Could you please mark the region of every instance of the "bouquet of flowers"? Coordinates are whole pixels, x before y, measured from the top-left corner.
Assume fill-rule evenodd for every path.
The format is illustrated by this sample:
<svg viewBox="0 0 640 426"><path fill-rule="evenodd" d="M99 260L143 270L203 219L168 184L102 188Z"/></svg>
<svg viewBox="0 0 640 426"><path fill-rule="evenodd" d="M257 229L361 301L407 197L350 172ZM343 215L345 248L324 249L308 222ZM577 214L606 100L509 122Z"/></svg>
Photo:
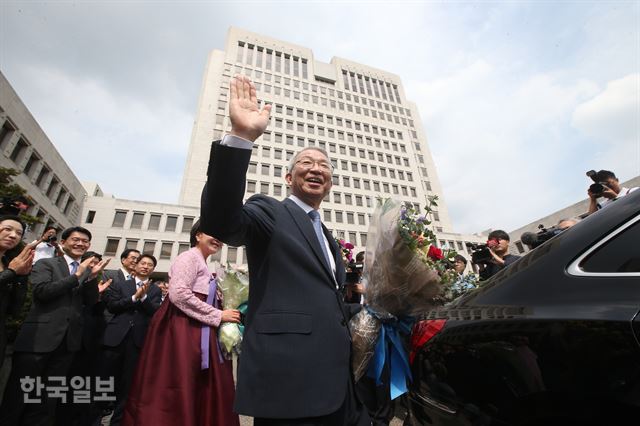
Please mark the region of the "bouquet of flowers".
<svg viewBox="0 0 640 426"><path fill-rule="evenodd" d="M348 242L343 239L335 238L336 244L339 246L344 264L346 265L352 262L353 258L353 253L354 245Z"/></svg>
<svg viewBox="0 0 640 426"><path fill-rule="evenodd" d="M353 343L353 359L352 363L355 379L359 380L365 373L379 380L383 365L388 356L391 368L391 395L392 399L406 392L406 380L411 378L406 353L400 335L409 334L413 321L412 317L438 303L435 298L442 292L442 287L450 284L455 278L455 273L449 268L455 252L445 253L435 246L435 235L429 228L429 216L437 198L433 197L428 200L425 213L421 214L416 208L391 199L383 200L374 212L368 233L363 279L366 290L365 296L367 307L351 319Z"/></svg>
<svg viewBox="0 0 640 426"><path fill-rule="evenodd" d="M249 277L247 272L236 268L232 268L228 266L223 278L218 282L218 286L223 295L223 309L239 309L243 314L246 312L249 289ZM244 328L243 324L229 323L222 323L218 330L218 341L224 355L229 360L233 351L239 354Z"/></svg>

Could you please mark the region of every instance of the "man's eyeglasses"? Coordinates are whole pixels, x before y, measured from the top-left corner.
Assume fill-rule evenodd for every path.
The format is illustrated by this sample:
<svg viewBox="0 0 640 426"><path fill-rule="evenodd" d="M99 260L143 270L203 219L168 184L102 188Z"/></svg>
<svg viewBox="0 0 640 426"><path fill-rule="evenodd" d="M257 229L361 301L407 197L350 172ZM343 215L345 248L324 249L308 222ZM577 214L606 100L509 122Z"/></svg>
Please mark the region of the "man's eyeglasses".
<svg viewBox="0 0 640 426"><path fill-rule="evenodd" d="M295 164L299 165L302 169L308 170L312 168L316 163L324 172L332 173L333 169L333 165L327 161L321 160L302 159L295 162Z"/></svg>

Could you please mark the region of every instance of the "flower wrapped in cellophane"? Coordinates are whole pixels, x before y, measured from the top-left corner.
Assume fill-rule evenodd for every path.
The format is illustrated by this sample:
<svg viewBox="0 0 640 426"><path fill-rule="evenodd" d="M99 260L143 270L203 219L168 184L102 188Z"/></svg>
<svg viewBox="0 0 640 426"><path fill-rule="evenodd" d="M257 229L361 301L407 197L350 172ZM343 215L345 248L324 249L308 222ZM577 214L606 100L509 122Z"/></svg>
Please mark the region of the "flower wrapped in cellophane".
<svg viewBox="0 0 640 426"><path fill-rule="evenodd" d="M246 313L249 290L249 276L247 272L236 268L228 267L225 274L218 282L218 286L223 295L223 310L238 309L243 315ZM233 352L239 353L244 329L243 324L229 323L222 323L218 330L218 341L221 349L225 357L229 360Z"/></svg>
<svg viewBox="0 0 640 426"><path fill-rule="evenodd" d="M391 199L383 200L373 213L368 233L363 280L366 287L365 294L366 308L353 317L350 323L353 340L353 358L352 365L355 379L359 380L365 373L380 382L380 375L385 362L390 362L391 378L390 388L392 400L406 391L406 380L410 380L410 371L402 336L410 333L413 317L438 303L436 298L442 291L443 285L447 285L455 279L455 274L450 268L452 264L449 259L455 252L445 254L435 246L435 235L428 227L431 223L428 217L436 198L431 198L423 215L415 208Z"/></svg>

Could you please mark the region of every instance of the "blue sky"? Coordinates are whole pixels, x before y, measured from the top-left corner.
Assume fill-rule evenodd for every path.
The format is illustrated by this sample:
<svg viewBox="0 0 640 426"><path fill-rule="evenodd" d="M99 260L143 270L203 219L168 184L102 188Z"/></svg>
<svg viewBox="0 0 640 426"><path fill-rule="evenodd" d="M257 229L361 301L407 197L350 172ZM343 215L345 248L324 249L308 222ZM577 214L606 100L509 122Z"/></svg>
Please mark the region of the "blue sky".
<svg viewBox="0 0 640 426"><path fill-rule="evenodd" d="M623 181L640 174L640 2L236 2L4 2L0 6L0 68L80 179L95 181L116 197L151 201L176 202L208 51L223 48L227 29L231 25L312 48L316 59L327 62L335 55L393 72L402 78L408 98L418 105L455 230L470 233L490 228L514 229L584 198L589 183L583 172L589 169L613 169Z"/></svg>

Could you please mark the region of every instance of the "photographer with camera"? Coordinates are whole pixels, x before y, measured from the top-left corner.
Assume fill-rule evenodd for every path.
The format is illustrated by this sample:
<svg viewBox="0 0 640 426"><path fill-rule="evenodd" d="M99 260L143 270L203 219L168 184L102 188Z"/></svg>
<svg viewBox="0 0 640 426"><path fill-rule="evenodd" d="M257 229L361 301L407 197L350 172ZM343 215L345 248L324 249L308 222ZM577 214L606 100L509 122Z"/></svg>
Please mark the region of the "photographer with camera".
<svg viewBox="0 0 640 426"><path fill-rule="evenodd" d="M355 261L347 265L347 272L344 289L345 289L345 294L344 301L347 303L357 303L359 304L363 302L364 287L362 283L362 276L364 264L364 258L365 252L361 251L356 256Z"/></svg>
<svg viewBox="0 0 640 426"><path fill-rule="evenodd" d="M486 246L480 246L478 250L472 254L472 262L478 265L479 269L479 275L481 280L486 280L501 270L518 260L520 256L508 254L510 238L508 234L502 230L495 230L489 234Z"/></svg>
<svg viewBox="0 0 640 426"><path fill-rule="evenodd" d="M34 265L38 260L43 259L51 258L62 255L62 252L57 242L57 228L54 226L47 226L44 231L41 237L37 240L38 242L35 249L35 255L33 261Z"/></svg>
<svg viewBox="0 0 640 426"><path fill-rule="evenodd" d="M606 170L601 170L597 172L591 170L586 173L594 182L588 189L588 194L590 201L588 212L590 214L609 205L612 202L638 189L638 187L629 188L621 187L618 179L613 172ZM604 198L604 200L598 202L598 198Z"/></svg>

